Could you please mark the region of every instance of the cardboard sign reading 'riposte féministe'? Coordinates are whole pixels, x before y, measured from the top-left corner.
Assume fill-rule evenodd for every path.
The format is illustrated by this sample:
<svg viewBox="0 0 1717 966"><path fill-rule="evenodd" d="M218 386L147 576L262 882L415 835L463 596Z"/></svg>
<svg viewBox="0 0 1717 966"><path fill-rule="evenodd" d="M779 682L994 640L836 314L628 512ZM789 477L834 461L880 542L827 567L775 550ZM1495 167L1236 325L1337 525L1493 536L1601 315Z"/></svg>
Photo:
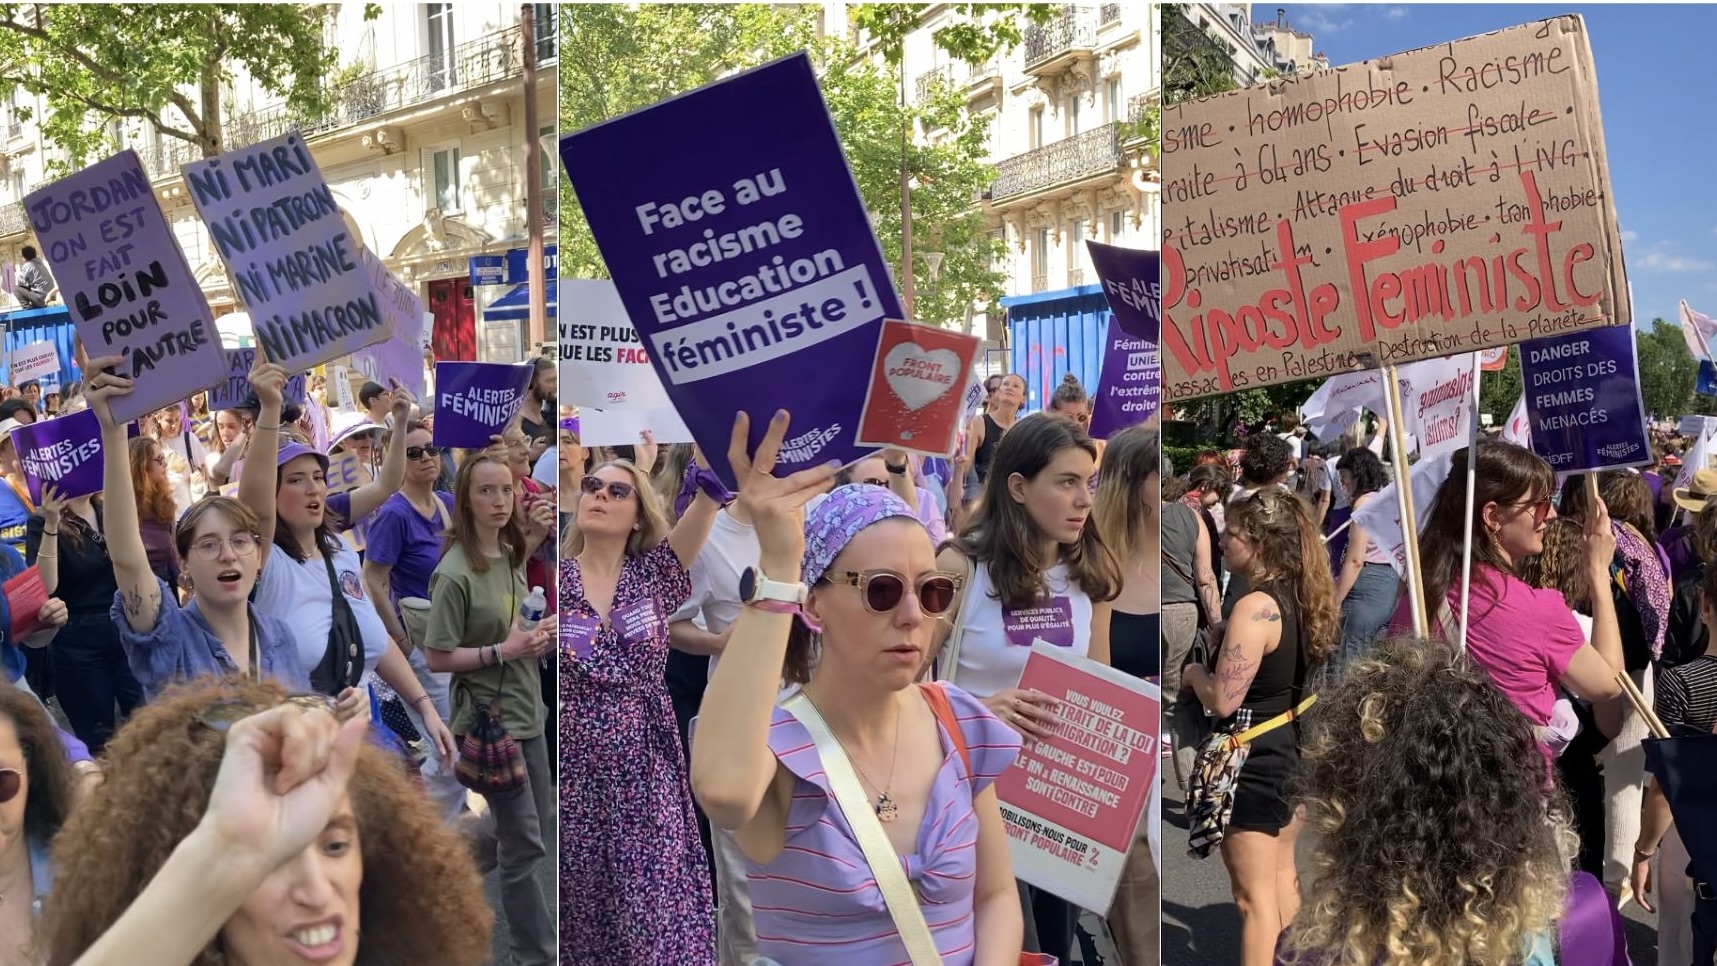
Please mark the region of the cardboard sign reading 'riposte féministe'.
<svg viewBox="0 0 1717 966"><path fill-rule="evenodd" d="M1620 239L1605 158L1593 59L1582 19L1567 16L1164 108L1162 158L1165 240L1163 255L1163 394L1171 401L1419 359L1445 356L1631 320Z"/></svg>

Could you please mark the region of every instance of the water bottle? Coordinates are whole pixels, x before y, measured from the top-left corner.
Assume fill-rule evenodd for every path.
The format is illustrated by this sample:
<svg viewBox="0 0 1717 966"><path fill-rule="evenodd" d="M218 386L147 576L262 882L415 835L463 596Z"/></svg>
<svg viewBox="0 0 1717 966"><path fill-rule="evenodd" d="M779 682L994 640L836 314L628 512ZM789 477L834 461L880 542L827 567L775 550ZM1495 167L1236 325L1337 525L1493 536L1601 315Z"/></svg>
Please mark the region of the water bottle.
<svg viewBox="0 0 1717 966"><path fill-rule="evenodd" d="M546 599L543 589L539 586L533 586L530 594L523 602L520 609L520 618L521 628L527 632L535 630L546 612Z"/></svg>

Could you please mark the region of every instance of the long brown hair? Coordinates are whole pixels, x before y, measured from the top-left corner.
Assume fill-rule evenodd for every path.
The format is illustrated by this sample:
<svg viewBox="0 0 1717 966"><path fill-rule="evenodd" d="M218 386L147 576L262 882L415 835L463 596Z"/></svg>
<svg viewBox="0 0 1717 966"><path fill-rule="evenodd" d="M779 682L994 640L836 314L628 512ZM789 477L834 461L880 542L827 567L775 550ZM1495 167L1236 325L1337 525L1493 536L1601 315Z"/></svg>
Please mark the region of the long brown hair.
<svg viewBox="0 0 1717 966"><path fill-rule="evenodd" d="M155 480L150 470L151 463L160 451L162 446L154 439L142 436L129 440L129 457L135 498L140 520L173 527L177 516L175 499L169 485Z"/></svg>
<svg viewBox="0 0 1717 966"><path fill-rule="evenodd" d="M12 722L24 758L29 790L25 804L25 832L45 843L53 839L73 811L76 780L55 722L48 711L34 695L8 683L0 683L0 717Z"/></svg>
<svg viewBox="0 0 1717 966"><path fill-rule="evenodd" d="M1631 526L1648 543L1655 543L1657 538L1654 503L1650 489L1642 476L1632 471L1622 470L1605 472L1599 476L1600 495L1612 520Z"/></svg>
<svg viewBox="0 0 1717 966"><path fill-rule="evenodd" d="M1327 551L1309 505L1298 495L1276 487L1267 487L1226 508L1226 523L1229 529L1240 533L1254 546L1255 561L1249 578L1254 586L1278 584L1294 593L1304 645L1313 662L1322 661L1336 647L1339 611L1334 599L1334 584Z"/></svg>
<svg viewBox="0 0 1717 966"><path fill-rule="evenodd" d="M201 722L210 709L230 704L265 709L279 704L287 694L277 682L250 683L236 676L206 676L175 687L138 710L109 743L105 781L72 814L55 843L56 887L47 899L37 938L51 966L73 964L134 902L180 844L202 822L226 749L225 734ZM349 924L352 936L361 936L360 963L435 963L441 966L476 966L489 958L492 916L469 850L386 753L366 741L347 789L358 826L363 872L357 905L361 921ZM193 966L228 966L234 960L218 936L194 957Z"/></svg>
<svg viewBox="0 0 1717 966"><path fill-rule="evenodd" d="M1591 591L1584 553L1585 542L1583 524L1571 518L1559 518L1548 522L1543 538L1543 552L1522 562L1521 577L1534 588L1559 590L1570 610L1589 612Z"/></svg>
<svg viewBox="0 0 1717 966"><path fill-rule="evenodd" d="M1029 481L1035 479L1060 452L1074 447L1097 459L1097 448L1081 426L1070 419L1045 417L1022 418L1000 439L980 500L955 545L975 566L986 565L997 597L1006 608L1033 607L1048 595L1044 574L1059 561L1043 560L1041 533L1025 507L1014 499L1009 489L1009 479L1016 474ZM1070 576L1095 603L1113 600L1121 590L1121 564L1096 527L1088 521L1076 542L1058 546L1060 562L1066 562Z"/></svg>
<svg viewBox="0 0 1717 966"><path fill-rule="evenodd" d="M455 547L461 548L465 553L470 570L479 574L488 569L488 557L477 550L477 531L471 501L472 478L477 468L486 465L493 465L507 471L509 482L513 479L510 468L502 461L487 455L476 455L462 463L455 481L452 526L445 540L443 554ZM499 542L513 569L517 570L522 567L526 558L525 538L516 495L514 510L499 534Z"/></svg>
<svg viewBox="0 0 1717 966"><path fill-rule="evenodd" d="M1449 474L1432 501L1420 539L1422 569L1427 606L1432 616L1440 611L1462 568L1463 540L1471 539L1475 580L1490 580L1478 564L1517 577L1521 571L1503 558L1500 546L1494 541L1484 525L1484 508L1492 503L1507 507L1549 497L1554 491L1554 475L1548 463L1522 446L1482 436L1476 443L1473 514L1469 520L1466 511L1467 464L1473 447L1464 448L1454 453Z"/></svg>
<svg viewBox="0 0 1717 966"><path fill-rule="evenodd" d="M1111 437L1106 448L1102 471L1090 521L1120 560L1126 560L1131 554L1135 536L1141 527L1157 525L1149 518L1149 509L1141 495L1148 477L1160 473L1162 461L1159 433L1141 426L1134 426Z"/></svg>

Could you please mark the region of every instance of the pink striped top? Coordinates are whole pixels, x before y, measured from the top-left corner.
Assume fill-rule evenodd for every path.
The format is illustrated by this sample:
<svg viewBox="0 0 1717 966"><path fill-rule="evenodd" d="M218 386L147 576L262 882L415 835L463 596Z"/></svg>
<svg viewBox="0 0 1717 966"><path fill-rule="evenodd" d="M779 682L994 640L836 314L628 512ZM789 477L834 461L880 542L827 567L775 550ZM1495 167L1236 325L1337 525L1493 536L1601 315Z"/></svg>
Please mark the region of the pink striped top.
<svg viewBox="0 0 1717 966"><path fill-rule="evenodd" d="M759 953L786 966L822 966L828 962L861 962L878 966L910 966L909 958L850 826L834 800L815 745L804 727L784 709L776 708L770 734L770 749L797 778L786 824L785 848L768 866L746 861ZM975 955L974 900L978 825L972 802L1018 755L1022 739L966 691L944 684L973 762L970 776L950 737L939 729L945 759L932 789L916 853L901 858L946 966L970 966Z"/></svg>

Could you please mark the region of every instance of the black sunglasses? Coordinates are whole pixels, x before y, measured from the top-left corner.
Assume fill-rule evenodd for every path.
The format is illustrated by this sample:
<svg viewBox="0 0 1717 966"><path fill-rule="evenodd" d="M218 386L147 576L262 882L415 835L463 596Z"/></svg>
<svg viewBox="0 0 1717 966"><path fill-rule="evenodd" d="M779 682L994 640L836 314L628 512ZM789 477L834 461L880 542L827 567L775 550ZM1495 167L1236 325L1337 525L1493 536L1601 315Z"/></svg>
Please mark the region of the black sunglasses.
<svg viewBox="0 0 1717 966"><path fill-rule="evenodd" d="M433 458L438 457L441 451L436 445L427 445L423 446L408 446L406 450L407 461L418 461L426 458Z"/></svg>
<svg viewBox="0 0 1717 966"><path fill-rule="evenodd" d="M899 573L888 569L860 572L845 572L825 575L825 581L859 588L866 609L872 613L885 614L897 609L906 595L907 580ZM930 572L917 579L912 592L927 616L940 617L952 610L955 598L963 579L957 575L940 572Z"/></svg>
<svg viewBox="0 0 1717 966"><path fill-rule="evenodd" d="M605 489L611 500L624 501L632 497L636 488L630 483L618 481L610 482L595 476L587 476L582 479L580 486L583 493L589 495L596 495Z"/></svg>
<svg viewBox="0 0 1717 966"><path fill-rule="evenodd" d="M22 789L23 779L23 774L19 769L3 768L0 772L0 805L15 799Z"/></svg>

